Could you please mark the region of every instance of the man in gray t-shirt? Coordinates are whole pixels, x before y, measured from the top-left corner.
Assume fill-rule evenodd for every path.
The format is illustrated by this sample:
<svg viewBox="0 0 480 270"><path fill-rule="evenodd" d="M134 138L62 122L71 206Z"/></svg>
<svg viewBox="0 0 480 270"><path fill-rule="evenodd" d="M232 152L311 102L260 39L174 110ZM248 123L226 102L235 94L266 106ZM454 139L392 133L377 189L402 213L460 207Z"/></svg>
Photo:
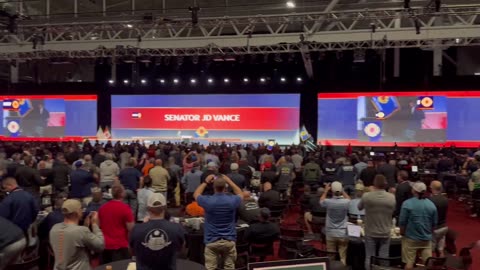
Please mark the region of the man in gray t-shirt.
<svg viewBox="0 0 480 270"><path fill-rule="evenodd" d="M323 194L320 199L320 203L322 207L326 208L327 211L325 229L327 246L327 250L334 252L338 250L342 263L346 266L346 259L348 244L347 230L348 214L348 210L350 201L350 197L343 190L342 183L336 181L327 185ZM331 189L333 195L331 199L327 199L326 196Z"/></svg>
<svg viewBox="0 0 480 270"><path fill-rule="evenodd" d="M65 218L64 222L54 225L50 232L50 243L55 256L55 270L86 270L91 269L89 257L90 250L98 253L104 250L104 238L102 232L98 226L98 218L96 212L92 212L86 219L86 225L91 225L92 231L86 226L79 226L78 223L83 214L81 203L77 200L69 199L64 202L62 206L62 212Z"/></svg>
<svg viewBox="0 0 480 270"><path fill-rule="evenodd" d="M370 270L370 260L371 256L379 256L385 258L389 257L390 238L392 225L392 217L395 209L396 201L394 195L385 191L388 185L385 176L379 174L374 177L374 185L372 191L364 194L358 206L360 210L365 209L365 247L366 255L365 268Z"/></svg>

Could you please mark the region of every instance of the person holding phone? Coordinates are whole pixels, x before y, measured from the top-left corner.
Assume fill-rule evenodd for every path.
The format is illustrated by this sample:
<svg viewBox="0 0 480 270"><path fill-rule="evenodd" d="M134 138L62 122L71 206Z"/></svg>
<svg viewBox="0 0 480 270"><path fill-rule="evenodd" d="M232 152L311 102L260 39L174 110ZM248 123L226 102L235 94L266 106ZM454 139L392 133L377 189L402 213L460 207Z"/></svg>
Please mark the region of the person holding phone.
<svg viewBox="0 0 480 270"><path fill-rule="evenodd" d="M200 185L194 193L194 198L205 211L205 218L204 237L205 249L204 253L205 259L205 265L207 270L217 270L219 257L223 259L224 269L235 269L235 263L237 255L236 246L236 212L243 199L243 194L241 189L228 177L225 175L212 174L206 177L205 182ZM209 185L213 185L214 195L202 195L205 189ZM227 185L232 189L235 195L227 194Z"/></svg>

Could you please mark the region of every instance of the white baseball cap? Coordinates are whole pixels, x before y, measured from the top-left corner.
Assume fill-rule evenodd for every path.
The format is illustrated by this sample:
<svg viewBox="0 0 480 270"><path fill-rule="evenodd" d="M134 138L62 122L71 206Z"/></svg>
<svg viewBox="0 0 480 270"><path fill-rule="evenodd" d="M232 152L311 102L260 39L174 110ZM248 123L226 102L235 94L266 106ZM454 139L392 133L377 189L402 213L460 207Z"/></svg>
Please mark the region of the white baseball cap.
<svg viewBox="0 0 480 270"><path fill-rule="evenodd" d="M163 194L159 193L154 193L148 197L147 203L147 207L160 207L165 206L167 205L165 196Z"/></svg>
<svg viewBox="0 0 480 270"><path fill-rule="evenodd" d="M341 183L337 181L336 181L331 184L331 186L332 192L337 193L337 192L341 192L343 191L343 187Z"/></svg>

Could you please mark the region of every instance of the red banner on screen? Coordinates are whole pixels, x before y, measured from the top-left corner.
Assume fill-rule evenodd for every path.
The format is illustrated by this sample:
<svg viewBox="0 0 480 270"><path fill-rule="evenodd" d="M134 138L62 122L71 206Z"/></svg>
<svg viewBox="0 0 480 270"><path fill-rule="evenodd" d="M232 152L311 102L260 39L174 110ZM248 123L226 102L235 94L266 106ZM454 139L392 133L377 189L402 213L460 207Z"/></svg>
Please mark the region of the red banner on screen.
<svg viewBox="0 0 480 270"><path fill-rule="evenodd" d="M299 108L112 108L112 128L145 129L195 130L202 127L208 130L294 130L298 129L298 122Z"/></svg>

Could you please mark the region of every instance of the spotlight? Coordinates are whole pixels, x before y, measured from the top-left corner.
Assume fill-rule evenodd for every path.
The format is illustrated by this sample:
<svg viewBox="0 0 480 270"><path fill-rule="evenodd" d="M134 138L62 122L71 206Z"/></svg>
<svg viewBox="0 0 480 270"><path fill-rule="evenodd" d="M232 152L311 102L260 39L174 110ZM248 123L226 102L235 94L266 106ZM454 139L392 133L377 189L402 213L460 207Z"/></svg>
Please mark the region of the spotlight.
<svg viewBox="0 0 480 270"><path fill-rule="evenodd" d="M263 83L267 82L266 81L266 79L262 77L261 79L260 77L260 82Z"/></svg>
<svg viewBox="0 0 480 270"><path fill-rule="evenodd" d="M165 84L165 79L161 79L158 81L162 84Z"/></svg>
<svg viewBox="0 0 480 270"><path fill-rule="evenodd" d="M123 80L124 84L129 84L129 80L124 80L124 82Z"/></svg>
<svg viewBox="0 0 480 270"><path fill-rule="evenodd" d="M296 6L295 2L293 1L287 1L286 4L287 8L295 8Z"/></svg>
<svg viewBox="0 0 480 270"><path fill-rule="evenodd" d="M230 79L228 78L224 78L224 83L229 83L230 81Z"/></svg>
<svg viewBox="0 0 480 270"><path fill-rule="evenodd" d="M280 80L282 82L286 82L286 78L285 77L281 77Z"/></svg>
<svg viewBox="0 0 480 270"><path fill-rule="evenodd" d="M208 78L208 80L207 80L209 84L212 84L214 80L212 78Z"/></svg>
<svg viewBox="0 0 480 270"><path fill-rule="evenodd" d="M127 24L126 27L129 28L133 28L133 25L131 24Z"/></svg>
<svg viewBox="0 0 480 270"><path fill-rule="evenodd" d="M193 79L190 80L191 84L196 84L197 80L196 82L196 79L191 78Z"/></svg>
<svg viewBox="0 0 480 270"><path fill-rule="evenodd" d="M249 78L245 78L247 77L243 78L243 81L244 83L248 83L249 82Z"/></svg>
<svg viewBox="0 0 480 270"><path fill-rule="evenodd" d="M145 85L146 83L147 85L147 80L145 79L141 79L141 84Z"/></svg>
<svg viewBox="0 0 480 270"><path fill-rule="evenodd" d="M297 77L296 80L297 82L301 82L304 80L300 77Z"/></svg>
<svg viewBox="0 0 480 270"><path fill-rule="evenodd" d="M460 44L462 40L460 38L456 38L455 41L456 44Z"/></svg>
<svg viewBox="0 0 480 270"><path fill-rule="evenodd" d="M173 78L173 83L176 84L180 83L179 82L179 79L175 78L174 80Z"/></svg>
<svg viewBox="0 0 480 270"><path fill-rule="evenodd" d="M112 85L113 83L114 85L114 80L109 80L108 83Z"/></svg>

